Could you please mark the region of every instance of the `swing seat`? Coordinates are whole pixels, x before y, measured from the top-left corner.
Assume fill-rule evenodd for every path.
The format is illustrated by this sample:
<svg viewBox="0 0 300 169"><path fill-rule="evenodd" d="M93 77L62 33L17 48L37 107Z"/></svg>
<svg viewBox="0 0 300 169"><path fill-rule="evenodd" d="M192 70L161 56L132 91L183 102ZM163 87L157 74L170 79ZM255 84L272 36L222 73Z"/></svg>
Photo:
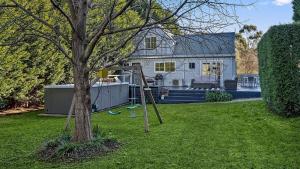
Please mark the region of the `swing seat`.
<svg viewBox="0 0 300 169"><path fill-rule="evenodd" d="M137 104L133 104L135 105L131 105L125 108L129 109L128 110L130 114L130 116L128 117L132 118L136 118L137 117L136 114L135 109L141 105Z"/></svg>
<svg viewBox="0 0 300 169"><path fill-rule="evenodd" d="M112 112L111 110L107 112L108 114L113 115L118 115L122 113L120 112Z"/></svg>
<svg viewBox="0 0 300 169"><path fill-rule="evenodd" d="M135 105L131 105L133 106L128 106L127 108L130 114L130 116L128 117L132 118L136 118L136 114L135 109L136 108L138 107Z"/></svg>
<svg viewBox="0 0 300 169"><path fill-rule="evenodd" d="M127 107L126 108L130 110L133 109L134 109L140 106L140 104L133 104L135 105L131 105Z"/></svg>
<svg viewBox="0 0 300 169"><path fill-rule="evenodd" d="M136 112L134 111L130 111L130 116L128 117L132 118L136 118L137 116L136 117Z"/></svg>
<svg viewBox="0 0 300 169"><path fill-rule="evenodd" d="M138 107L138 105L131 105L133 106L128 106L127 109L134 109Z"/></svg>

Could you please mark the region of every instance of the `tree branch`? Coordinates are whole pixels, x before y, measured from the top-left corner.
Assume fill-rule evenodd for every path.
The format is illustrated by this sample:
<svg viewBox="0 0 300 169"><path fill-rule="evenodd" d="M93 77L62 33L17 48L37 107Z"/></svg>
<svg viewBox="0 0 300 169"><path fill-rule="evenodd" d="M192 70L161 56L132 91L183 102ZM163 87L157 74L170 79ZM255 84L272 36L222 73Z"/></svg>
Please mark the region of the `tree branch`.
<svg viewBox="0 0 300 169"><path fill-rule="evenodd" d="M52 5L66 18L70 25L73 31L76 31L75 27L70 17L65 13L63 9L59 7L59 5L53 0L51 0Z"/></svg>
<svg viewBox="0 0 300 169"><path fill-rule="evenodd" d="M146 16L144 24L134 33L130 36L123 42L118 46L117 47L107 51L108 52L106 52L102 54L97 58L100 58L95 60L97 61L95 62L94 62L90 68L90 69L94 69L93 68L98 62L97 60L100 60L101 56L102 57L106 55L111 52L120 50L122 48L127 45L128 42L134 38L137 34L141 32L144 27L148 22L150 18L151 8L152 4L152 0L149 0L149 8L147 8ZM136 45L136 49L134 51L136 50L138 45ZM133 53L132 51L131 55Z"/></svg>
<svg viewBox="0 0 300 169"><path fill-rule="evenodd" d="M20 4L14 0L11 0L15 5L16 8L18 8L28 15L35 19L37 21L46 26L56 33L57 34L64 38L67 42L70 42L68 37L62 34L59 30L55 29L53 25L50 24L46 21L38 17L29 10L28 10Z"/></svg>
<svg viewBox="0 0 300 169"><path fill-rule="evenodd" d="M14 5L11 5L7 4L9 5L5 4L0 4L0 8L16 8L18 6Z"/></svg>
<svg viewBox="0 0 300 169"><path fill-rule="evenodd" d="M39 32L39 34L26 34L28 35L37 36L45 39L55 45L59 51L61 51L64 56L69 60L70 60L71 63L75 65L75 63L71 57L70 57L68 53L65 49L60 43L60 42L54 39L50 38L51 37L46 34L41 33L43 32ZM38 32L37 30L34 31Z"/></svg>
<svg viewBox="0 0 300 169"><path fill-rule="evenodd" d="M115 0L110 10L110 12L109 14L100 25L98 29L93 33L91 33L95 35L90 36L93 38L87 42L89 43L89 44L85 52L85 55L87 59L92 53L96 45L108 24L110 23L119 16L126 11L127 8L131 5L134 0L128 0L126 4L122 7L120 11L114 14L113 13L114 9L116 5L116 1Z"/></svg>
<svg viewBox="0 0 300 169"><path fill-rule="evenodd" d="M156 25L165 23L167 21L173 17L183 8L185 4L187 4L188 1L186 0L184 0L180 6L170 15L160 20L146 24L144 27L144 28L149 27ZM118 29L106 32L103 33L102 36L112 34L123 32L124 32L137 29L141 27L143 25L137 25L135 26L129 27L121 29Z"/></svg>

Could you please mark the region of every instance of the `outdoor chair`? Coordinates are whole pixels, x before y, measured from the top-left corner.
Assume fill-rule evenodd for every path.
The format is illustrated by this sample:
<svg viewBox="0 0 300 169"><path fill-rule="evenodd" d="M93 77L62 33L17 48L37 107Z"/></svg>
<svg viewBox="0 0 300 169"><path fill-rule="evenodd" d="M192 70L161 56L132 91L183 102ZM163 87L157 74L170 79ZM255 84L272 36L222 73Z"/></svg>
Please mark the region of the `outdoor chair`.
<svg viewBox="0 0 300 169"><path fill-rule="evenodd" d="M237 79L233 80L225 80L224 83L225 90L237 90Z"/></svg>
<svg viewBox="0 0 300 169"><path fill-rule="evenodd" d="M205 89L218 88L219 86L219 84L217 80L213 77L205 76L200 77L202 78L192 79L191 83L191 87L194 88L201 88Z"/></svg>

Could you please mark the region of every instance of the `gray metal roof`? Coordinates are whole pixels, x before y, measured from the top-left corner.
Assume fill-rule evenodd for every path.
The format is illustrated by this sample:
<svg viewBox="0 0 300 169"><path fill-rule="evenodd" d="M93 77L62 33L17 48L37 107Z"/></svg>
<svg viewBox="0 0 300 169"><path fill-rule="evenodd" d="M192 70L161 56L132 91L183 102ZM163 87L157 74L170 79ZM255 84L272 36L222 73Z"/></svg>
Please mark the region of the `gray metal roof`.
<svg viewBox="0 0 300 169"><path fill-rule="evenodd" d="M216 54L234 54L235 52L235 34L234 32L230 32L228 33L218 33L208 34L190 35L180 36L174 37L175 42L175 46L173 55L195 55Z"/></svg>

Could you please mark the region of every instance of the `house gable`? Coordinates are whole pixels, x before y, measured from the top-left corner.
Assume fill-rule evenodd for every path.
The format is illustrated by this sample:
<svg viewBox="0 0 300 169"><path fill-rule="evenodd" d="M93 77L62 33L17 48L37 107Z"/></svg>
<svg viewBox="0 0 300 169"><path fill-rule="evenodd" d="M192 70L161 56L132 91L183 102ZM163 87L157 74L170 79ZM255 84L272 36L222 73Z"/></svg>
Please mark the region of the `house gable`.
<svg viewBox="0 0 300 169"><path fill-rule="evenodd" d="M174 52L175 42L173 38L173 35L165 31L159 27L156 27L149 29L142 32L135 38L135 44L139 45L137 51L131 56L144 56L163 55L172 55ZM152 43L148 41L150 40L151 41L155 36L156 42L155 41L156 47L152 49L147 47L146 43Z"/></svg>

